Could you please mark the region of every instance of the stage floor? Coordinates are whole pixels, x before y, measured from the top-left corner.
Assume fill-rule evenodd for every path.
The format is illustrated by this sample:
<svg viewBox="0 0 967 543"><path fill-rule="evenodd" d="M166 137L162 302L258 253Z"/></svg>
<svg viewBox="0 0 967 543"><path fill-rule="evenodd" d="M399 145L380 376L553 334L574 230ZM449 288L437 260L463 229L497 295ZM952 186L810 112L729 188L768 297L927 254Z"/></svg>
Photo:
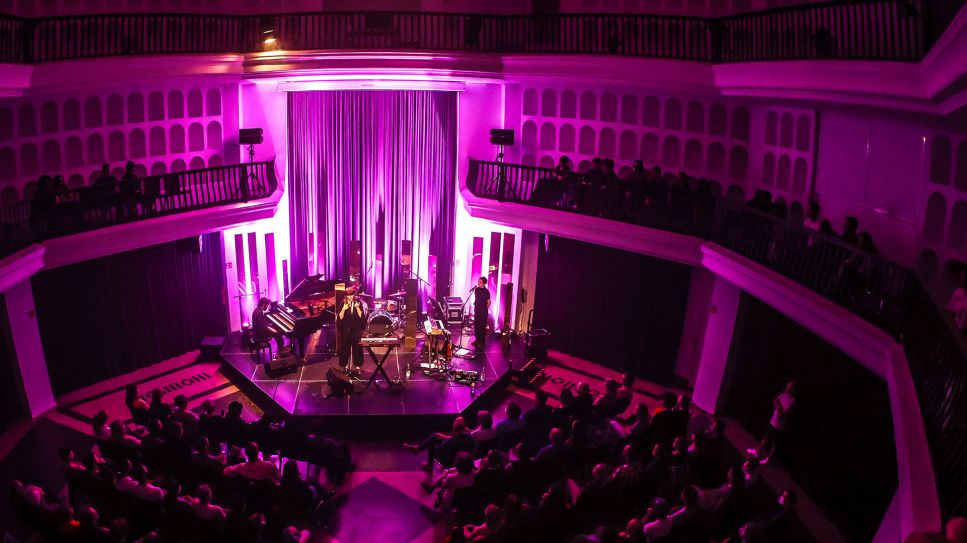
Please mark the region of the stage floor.
<svg viewBox="0 0 967 543"><path fill-rule="evenodd" d="M452 415L472 412L472 406L493 389L501 389L506 385L511 367L519 368L525 363L523 342L516 340L507 345L498 340L490 340L484 350L477 351L474 359L453 358L453 368L483 372L484 379L473 388L437 377L424 375L417 359L423 342L422 333L417 338L416 348L397 347L383 366L391 380L403 380L402 387L389 388L380 376L379 387L364 388L376 365L365 352L360 382L355 382L353 394L341 397L330 397L326 373L331 367L342 375L337 356L326 353L322 333L309 338L305 364L286 375L272 377L266 374L264 365L240 346L241 332L232 332L220 353L233 372L229 372L240 388L244 388L263 407L277 407L294 416L349 416ZM473 339L455 335L455 346L468 343ZM386 349L374 348L380 358ZM407 367L411 374L406 378Z"/></svg>

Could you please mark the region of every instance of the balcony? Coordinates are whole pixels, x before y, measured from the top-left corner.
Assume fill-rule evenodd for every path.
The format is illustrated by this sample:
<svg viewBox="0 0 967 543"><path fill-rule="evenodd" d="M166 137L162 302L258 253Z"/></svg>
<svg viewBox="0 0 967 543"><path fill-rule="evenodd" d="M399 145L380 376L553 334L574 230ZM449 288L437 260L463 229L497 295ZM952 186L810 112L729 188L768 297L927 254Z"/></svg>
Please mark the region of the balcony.
<svg viewBox="0 0 967 543"><path fill-rule="evenodd" d="M19 254L30 255L45 250L40 267L53 267L108 254L196 235L242 222L272 216L281 193L273 161L232 165L143 177L128 182L122 181L69 190L55 190L0 209L0 268L6 273L18 266ZM3 279L11 281L21 274L11 273Z"/></svg>
<svg viewBox="0 0 967 543"><path fill-rule="evenodd" d="M719 18L705 18L659 15L485 15L407 12L340 12L283 14L259 16L211 15L125 14L34 18L0 17L0 62L27 63L126 55L217 53L255 53L264 51L266 31L283 50L355 50L448 51L507 54L617 55L714 63L755 62L773 60L872 60L914 62L921 60L949 20L954 9L938 12L937 22L918 11L920 3L903 0L868 0L860 1L836 1L786 7Z"/></svg>
<svg viewBox="0 0 967 543"><path fill-rule="evenodd" d="M885 369L879 372L888 382L911 381L922 418L943 518L962 513L967 494L967 476L962 468L967 446L967 429L960 421L967 420L967 356L963 340L911 270L858 248L750 208L742 202L716 195L713 185L676 177L642 182L636 185L612 184L610 190L601 178L575 173L560 180L552 169L470 160L466 188L471 214L528 229L593 240L607 238L609 245L712 269L759 268L756 278L738 286L757 296L769 296L769 291L795 284L818 296L785 301L786 309L809 305L817 309L811 317L829 330L840 328L846 333L875 327L899 342L906 360L901 372ZM870 323L842 318L846 310ZM620 229L618 222L641 228ZM626 190L633 195L633 206L626 197ZM560 225L567 222L570 234ZM880 360L882 369L890 363ZM534 207L547 211L536 213Z"/></svg>

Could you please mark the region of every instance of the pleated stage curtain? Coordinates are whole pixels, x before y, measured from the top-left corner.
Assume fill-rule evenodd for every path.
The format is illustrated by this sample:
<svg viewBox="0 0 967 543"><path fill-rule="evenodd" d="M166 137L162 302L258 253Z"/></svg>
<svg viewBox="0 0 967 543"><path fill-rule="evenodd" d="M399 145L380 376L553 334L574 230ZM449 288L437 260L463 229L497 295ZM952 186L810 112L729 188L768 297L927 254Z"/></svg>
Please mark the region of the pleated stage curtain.
<svg viewBox="0 0 967 543"><path fill-rule="evenodd" d="M288 105L289 143L288 170L293 284L310 274L325 273L327 278L348 278L349 241L362 241L362 270L367 292L374 292L374 285L380 284L383 292L399 289L404 279L400 272L401 240L412 240L412 272L428 281L429 255L437 256L437 294L448 293L453 256L457 115L457 92L438 91L315 91L290 93ZM383 255L383 273L377 277L376 255Z"/></svg>

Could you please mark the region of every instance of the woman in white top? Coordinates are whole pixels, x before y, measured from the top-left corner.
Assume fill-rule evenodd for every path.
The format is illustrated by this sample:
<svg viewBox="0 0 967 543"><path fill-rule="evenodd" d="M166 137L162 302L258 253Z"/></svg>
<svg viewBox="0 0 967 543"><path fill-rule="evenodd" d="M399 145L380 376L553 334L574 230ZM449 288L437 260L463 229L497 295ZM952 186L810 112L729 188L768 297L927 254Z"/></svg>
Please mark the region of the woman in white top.
<svg viewBox="0 0 967 543"><path fill-rule="evenodd" d="M471 437L475 444L488 441L497 437L497 431L493 427L493 419L489 411L479 411L477 416L478 428L471 432Z"/></svg>

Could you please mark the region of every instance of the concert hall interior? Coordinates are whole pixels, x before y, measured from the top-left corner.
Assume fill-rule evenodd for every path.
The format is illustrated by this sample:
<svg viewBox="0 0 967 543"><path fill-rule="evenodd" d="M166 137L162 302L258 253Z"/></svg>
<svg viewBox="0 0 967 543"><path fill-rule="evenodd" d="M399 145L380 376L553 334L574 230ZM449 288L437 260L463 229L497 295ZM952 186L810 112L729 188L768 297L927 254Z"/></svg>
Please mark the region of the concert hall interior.
<svg viewBox="0 0 967 543"><path fill-rule="evenodd" d="M165 542L596 543L967 542L967 20L957 0L0 0L0 485L0 534L5 542Z"/></svg>

